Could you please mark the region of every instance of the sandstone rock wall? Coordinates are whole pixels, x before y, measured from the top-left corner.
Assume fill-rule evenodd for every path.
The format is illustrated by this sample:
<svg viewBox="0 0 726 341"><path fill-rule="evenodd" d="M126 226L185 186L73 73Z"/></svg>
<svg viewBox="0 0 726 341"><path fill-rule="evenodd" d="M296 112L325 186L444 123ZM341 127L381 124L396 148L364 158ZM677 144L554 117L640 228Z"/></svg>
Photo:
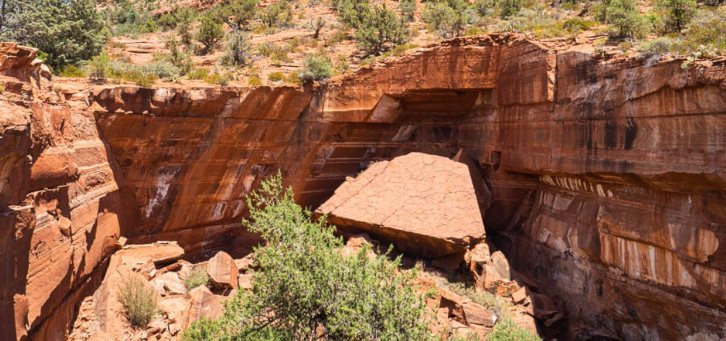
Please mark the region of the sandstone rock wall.
<svg viewBox="0 0 726 341"><path fill-rule="evenodd" d="M94 117L84 101L69 101L50 90L49 77L40 63L34 61L36 51L11 44L2 44L2 73L5 90L1 95L0 172L0 263L2 270L0 284L0 333L7 339L23 338L31 331L34 338L47 340L62 339L73 313L75 303L79 302L84 288L94 290L90 283L99 278L119 236L123 233L122 227L134 214L124 209L120 181L105 143L99 139Z"/></svg>
<svg viewBox="0 0 726 341"><path fill-rule="evenodd" d="M25 69L5 72L6 93L1 95L0 212L3 274L0 301L3 329L18 337L30 330L41 339L59 339L67 320L54 312L68 313L101 270L120 234L138 242L177 239L189 255L222 248L243 252L258 240L239 229L245 195L265 176L281 169L304 205L318 206L349 176L357 174L370 163L415 151L451 157L457 154L469 164L490 235L497 231L515 269L551 296L558 296L567 309L572 333L628 338L680 339L702 329L723 334L719 324L726 319L726 214L725 149L726 143L726 62L698 62L683 70L681 61L657 62L635 59L603 61L585 53L528 41L513 35L452 40L363 70L318 89L266 88L247 89L106 87L58 97L45 84L39 67L30 68L33 59L25 55Z"/></svg>

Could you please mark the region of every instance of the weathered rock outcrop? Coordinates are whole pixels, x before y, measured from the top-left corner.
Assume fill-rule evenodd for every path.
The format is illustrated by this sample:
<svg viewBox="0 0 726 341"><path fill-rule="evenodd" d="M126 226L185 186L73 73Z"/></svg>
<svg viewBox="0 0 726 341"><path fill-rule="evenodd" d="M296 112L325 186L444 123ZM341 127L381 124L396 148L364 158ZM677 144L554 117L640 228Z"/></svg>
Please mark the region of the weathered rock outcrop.
<svg viewBox="0 0 726 341"><path fill-rule="evenodd" d="M231 246L248 247L258 240L239 229L245 194L263 177L281 168L303 204L318 206L345 180L375 162L416 151L448 157L458 154L476 176L474 184L487 229L509 257L514 270L524 274L546 294L561 297L574 334L630 338L681 339L702 330L723 336L722 321L726 320L726 160L726 61L720 60L696 62L683 69L680 60L653 62L635 58L603 61L587 53L535 43L516 36L493 36L449 41L361 71L317 89L143 89L124 86L92 90L88 95L58 96L14 72L5 73L6 91L1 97L0 184L2 290L0 296L3 335L21 336L29 330L40 338L57 339L63 320L113 249L119 234L135 241L176 240L190 255Z"/></svg>
<svg viewBox="0 0 726 341"><path fill-rule="evenodd" d="M330 199L320 206L318 212L329 215L330 222L342 230L363 231L394 244L406 253L427 258L435 258L459 254L463 261L463 255L468 247L484 237L484 226L467 166L443 157L418 153L410 153L387 161L376 162L354 179L350 179L341 185Z"/></svg>
<svg viewBox="0 0 726 341"><path fill-rule="evenodd" d="M83 294L91 292L103 275L104 265L114 250L125 219L130 219L134 213L124 210L118 178L104 142L99 139L94 116L83 101L67 101L53 92L48 85L50 75L40 62L35 60L35 50L3 43L0 47L0 78L6 89L0 96L0 248L0 317L0 334L9 339L22 338L31 331L36 338L50 340L63 338L75 309Z"/></svg>

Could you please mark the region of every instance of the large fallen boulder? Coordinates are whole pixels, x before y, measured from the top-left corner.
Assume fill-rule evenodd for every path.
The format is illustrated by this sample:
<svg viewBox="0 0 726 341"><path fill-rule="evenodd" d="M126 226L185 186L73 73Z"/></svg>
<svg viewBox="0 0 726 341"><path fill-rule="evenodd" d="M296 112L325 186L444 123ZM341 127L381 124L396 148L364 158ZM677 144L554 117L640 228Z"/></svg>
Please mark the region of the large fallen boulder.
<svg viewBox="0 0 726 341"><path fill-rule="evenodd" d="M391 242L404 252L427 258L435 258L464 252L466 248L484 237L484 226L468 167L464 164L443 157L419 153L411 153L391 160L375 163L355 178L350 178L337 189L334 195L318 209L318 213L328 214L330 222L336 225L343 234L363 231L385 241Z"/></svg>

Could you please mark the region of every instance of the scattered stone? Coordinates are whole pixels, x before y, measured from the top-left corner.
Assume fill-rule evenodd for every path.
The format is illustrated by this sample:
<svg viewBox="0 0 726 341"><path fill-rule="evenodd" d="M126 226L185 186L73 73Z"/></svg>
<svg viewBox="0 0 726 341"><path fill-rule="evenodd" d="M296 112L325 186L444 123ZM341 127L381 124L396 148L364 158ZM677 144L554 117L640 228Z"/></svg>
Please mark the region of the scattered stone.
<svg viewBox="0 0 726 341"><path fill-rule="evenodd" d="M158 242L151 244L131 245L125 246L123 250L127 250L125 258L129 259L136 258L145 261L149 258L156 265L163 265L171 263L179 259L184 256L184 250L175 242Z"/></svg>
<svg viewBox="0 0 726 341"><path fill-rule="evenodd" d="M214 294L205 286L200 286L190 291L190 297L191 299L189 304L188 315L186 326L190 325L193 322L203 318L214 319L220 317L223 311L223 302L226 297Z"/></svg>
<svg viewBox="0 0 726 341"><path fill-rule="evenodd" d="M384 241L392 243L406 253L431 259L453 254L464 254L468 246L484 237L484 225L467 165L443 157L419 153L411 153L391 160L374 163L354 179L349 179L336 190L334 195L318 209L317 213L328 214L330 222L336 225L344 233L366 232Z"/></svg>
<svg viewBox="0 0 726 341"><path fill-rule="evenodd" d="M519 304L524 302L527 297L527 291L525 287L521 287L519 290L515 291L512 295L512 300L514 304Z"/></svg>
<svg viewBox="0 0 726 341"><path fill-rule="evenodd" d="M244 272L248 270L254 263L254 258L253 254L250 254L240 259L235 259L234 261L239 271L240 272Z"/></svg>
<svg viewBox="0 0 726 341"><path fill-rule="evenodd" d="M251 289L252 287L252 275L250 274L240 274L239 277L239 288L242 289Z"/></svg>
<svg viewBox="0 0 726 341"><path fill-rule="evenodd" d="M239 271L232 257L228 254L226 252L220 251L207 262L206 269L210 277L210 281L216 288L223 289L236 289L238 286L238 279Z"/></svg>
<svg viewBox="0 0 726 341"><path fill-rule="evenodd" d="M186 294L186 288L183 282L179 277L177 273L171 272L167 272L162 274L153 280L154 283L160 283L162 287L166 294L179 295Z"/></svg>

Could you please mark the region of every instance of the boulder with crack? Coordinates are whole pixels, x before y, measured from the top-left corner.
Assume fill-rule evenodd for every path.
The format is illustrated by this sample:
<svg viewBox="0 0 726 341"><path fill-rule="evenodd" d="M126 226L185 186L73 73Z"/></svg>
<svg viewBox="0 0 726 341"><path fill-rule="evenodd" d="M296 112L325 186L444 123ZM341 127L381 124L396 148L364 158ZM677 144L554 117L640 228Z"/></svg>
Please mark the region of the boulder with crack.
<svg viewBox="0 0 726 341"><path fill-rule="evenodd" d="M330 222L338 227L343 234L363 231L379 239L392 243L404 252L429 259L464 253L469 246L485 237L484 227L475 192L467 166L444 157L419 153L411 153L391 160L375 163L355 178L349 179L336 190L334 195L318 209L318 213L328 214Z"/></svg>

